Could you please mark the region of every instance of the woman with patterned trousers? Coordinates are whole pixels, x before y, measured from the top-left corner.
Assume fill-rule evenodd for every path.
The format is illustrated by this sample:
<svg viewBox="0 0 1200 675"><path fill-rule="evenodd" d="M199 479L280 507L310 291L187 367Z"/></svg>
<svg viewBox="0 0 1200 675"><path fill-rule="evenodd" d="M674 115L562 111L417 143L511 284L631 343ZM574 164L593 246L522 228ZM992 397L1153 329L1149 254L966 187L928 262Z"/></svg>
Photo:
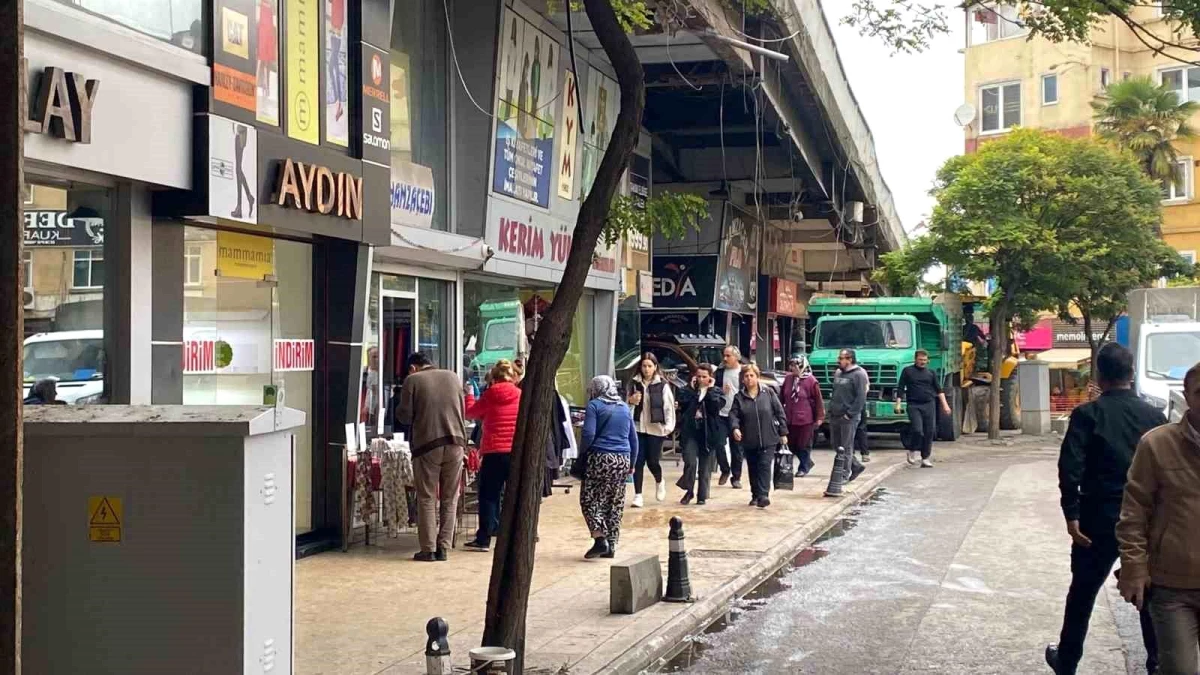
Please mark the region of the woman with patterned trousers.
<svg viewBox="0 0 1200 675"><path fill-rule="evenodd" d="M612 377L601 375L593 379L588 386L588 400L582 437L586 466L580 497L582 512L595 544L584 554L586 559L613 558L619 535L625 500L625 481L632 471L631 457L635 456L638 450L636 429L630 408L622 398L619 387Z"/></svg>

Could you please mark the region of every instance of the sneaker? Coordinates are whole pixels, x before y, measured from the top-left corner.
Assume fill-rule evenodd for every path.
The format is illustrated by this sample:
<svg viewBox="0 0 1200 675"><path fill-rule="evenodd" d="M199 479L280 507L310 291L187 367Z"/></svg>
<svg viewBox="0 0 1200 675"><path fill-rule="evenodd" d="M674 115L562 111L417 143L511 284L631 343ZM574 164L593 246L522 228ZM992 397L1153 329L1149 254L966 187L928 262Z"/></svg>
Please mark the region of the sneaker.
<svg viewBox="0 0 1200 675"><path fill-rule="evenodd" d="M436 553L432 551L420 551L413 556L413 561L428 562L432 562L437 561Z"/></svg>
<svg viewBox="0 0 1200 675"><path fill-rule="evenodd" d="M847 478L847 483L852 482L855 480L865 471L866 467L861 464L853 467L850 475L848 479Z"/></svg>
<svg viewBox="0 0 1200 675"><path fill-rule="evenodd" d="M742 487L741 481L738 479L734 479L730 481L731 488L736 489L741 489Z"/></svg>
<svg viewBox="0 0 1200 675"><path fill-rule="evenodd" d="M722 471L719 478L718 484L722 486L726 484L730 477L730 473Z"/></svg>
<svg viewBox="0 0 1200 675"><path fill-rule="evenodd" d="M931 459L926 458L921 460L921 468L933 468L934 465Z"/></svg>
<svg viewBox="0 0 1200 675"><path fill-rule="evenodd" d="M907 454L907 463L914 466L918 465L920 461L920 453L914 450L910 450Z"/></svg>
<svg viewBox="0 0 1200 675"><path fill-rule="evenodd" d="M464 543L464 549L468 551L482 552L485 553L489 551L489 544L477 541L478 540L472 540Z"/></svg>
<svg viewBox="0 0 1200 675"><path fill-rule="evenodd" d="M865 453L861 453L861 462L865 464L866 463L870 463L871 459L869 451Z"/></svg>
<svg viewBox="0 0 1200 675"><path fill-rule="evenodd" d="M642 494L635 494L631 503L632 508L640 508L644 506L644 500Z"/></svg>
<svg viewBox="0 0 1200 675"><path fill-rule="evenodd" d="M685 505L689 504L692 500L694 496L693 492L689 490L685 494L680 501L680 505Z"/></svg>
<svg viewBox="0 0 1200 675"><path fill-rule="evenodd" d="M587 559L594 559L603 556L609 552L610 548L607 541L600 539L594 541L594 545L585 553L584 558Z"/></svg>
<svg viewBox="0 0 1200 675"><path fill-rule="evenodd" d="M656 491L655 493L656 501L661 502L665 500L666 494L666 485L662 482L658 482L656 485Z"/></svg>
<svg viewBox="0 0 1200 675"><path fill-rule="evenodd" d="M1044 657L1047 664L1054 673L1059 673L1059 651L1057 645L1052 644L1045 647Z"/></svg>
<svg viewBox="0 0 1200 675"><path fill-rule="evenodd" d="M448 556L446 550L443 548L438 548L435 553L435 557L436 561L448 561Z"/></svg>
<svg viewBox="0 0 1200 675"><path fill-rule="evenodd" d="M770 504L770 499L765 497L758 500L757 506L760 508L767 508Z"/></svg>
<svg viewBox="0 0 1200 675"><path fill-rule="evenodd" d="M695 503L699 506L705 505L706 503L706 499L700 499Z"/></svg>

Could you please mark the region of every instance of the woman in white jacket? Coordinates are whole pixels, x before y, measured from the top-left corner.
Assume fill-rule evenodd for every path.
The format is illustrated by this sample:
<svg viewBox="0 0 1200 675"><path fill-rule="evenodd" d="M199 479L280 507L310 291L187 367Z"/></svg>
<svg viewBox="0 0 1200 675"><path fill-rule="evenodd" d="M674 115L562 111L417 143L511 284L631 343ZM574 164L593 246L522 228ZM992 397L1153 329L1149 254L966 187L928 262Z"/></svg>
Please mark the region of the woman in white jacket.
<svg viewBox="0 0 1200 675"><path fill-rule="evenodd" d="M643 484L643 470L647 465L656 482L656 500L662 502L666 496L661 467L661 455L663 442L674 430L676 413L674 396L671 386L662 375L657 358L653 353L646 352L639 364L639 371L631 380L627 400L633 408L633 417L637 432L639 452L634 465L634 479L635 495L632 502L632 507L642 507L644 503L642 494Z"/></svg>

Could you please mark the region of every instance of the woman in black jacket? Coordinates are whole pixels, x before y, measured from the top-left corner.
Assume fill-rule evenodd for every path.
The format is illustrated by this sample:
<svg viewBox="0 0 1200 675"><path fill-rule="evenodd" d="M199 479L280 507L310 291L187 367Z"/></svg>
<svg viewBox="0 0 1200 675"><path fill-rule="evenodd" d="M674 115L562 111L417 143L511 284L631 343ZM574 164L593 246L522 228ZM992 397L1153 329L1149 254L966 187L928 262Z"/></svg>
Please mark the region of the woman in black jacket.
<svg viewBox="0 0 1200 675"><path fill-rule="evenodd" d="M781 435L780 430L786 430L786 418L781 402L771 389L760 386L761 370L754 364L748 364L742 368L742 388L735 396L729 418L733 438L741 444L750 474L752 498L749 505L764 508L769 505L769 495L776 448L787 441L786 433Z"/></svg>
<svg viewBox="0 0 1200 675"><path fill-rule="evenodd" d="M728 436L720 419L720 412L724 405L725 400L713 379L713 367L708 364L700 364L695 368L689 387L679 390L676 397L681 410L676 422L683 446L684 466L683 474L676 485L685 492L680 504L688 505L695 497L699 506L705 504L708 498L715 453L722 452Z"/></svg>

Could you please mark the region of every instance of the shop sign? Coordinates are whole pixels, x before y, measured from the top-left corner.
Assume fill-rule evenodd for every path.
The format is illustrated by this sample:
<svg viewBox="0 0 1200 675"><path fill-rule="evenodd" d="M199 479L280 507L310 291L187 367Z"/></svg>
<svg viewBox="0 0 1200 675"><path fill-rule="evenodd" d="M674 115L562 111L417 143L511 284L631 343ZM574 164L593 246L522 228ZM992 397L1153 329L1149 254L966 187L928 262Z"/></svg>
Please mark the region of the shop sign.
<svg viewBox="0 0 1200 675"><path fill-rule="evenodd" d="M347 16L347 0L325 0L325 43L322 51L324 80L323 85L324 96L326 141L345 148L349 145L348 64L348 48L349 38Z"/></svg>
<svg viewBox="0 0 1200 675"><path fill-rule="evenodd" d="M279 206L299 209L311 212L359 220L362 216L362 178L343 172L335 172L323 166L303 163L289 158L280 162L276 202Z"/></svg>
<svg viewBox="0 0 1200 675"><path fill-rule="evenodd" d="M802 245L794 244L784 245L785 251L785 258L784 263L783 276L794 281L800 281L805 279L804 255L805 255Z"/></svg>
<svg viewBox="0 0 1200 675"><path fill-rule="evenodd" d="M395 224L427 228L431 227L435 205L435 188L432 171L429 167L402 161L392 164L390 193L391 209L391 222Z"/></svg>
<svg viewBox="0 0 1200 675"><path fill-rule="evenodd" d="M275 339L273 346L273 368L275 372L309 371L314 370L314 341L310 339Z"/></svg>
<svg viewBox="0 0 1200 675"><path fill-rule="evenodd" d="M58 67L45 67L36 85L30 89L32 110L24 125L24 132L52 135L68 141L86 144L91 143L92 123L92 112L100 84L99 80L87 79L81 74L66 71ZM27 71L29 61L23 60L23 67Z"/></svg>
<svg viewBox="0 0 1200 675"><path fill-rule="evenodd" d="M637 210L644 211L650 195L650 158L635 153L631 158L629 173L629 189L633 207Z"/></svg>
<svg viewBox="0 0 1200 675"><path fill-rule="evenodd" d="M1018 330L1014 332L1014 340L1017 347L1020 351L1041 351L1050 349L1053 345L1052 337L1052 321L1048 319L1041 319L1030 330Z"/></svg>
<svg viewBox="0 0 1200 675"><path fill-rule="evenodd" d="M259 280L274 276L275 270L273 259L274 243L270 238L233 232L217 231L217 276Z"/></svg>
<svg viewBox="0 0 1200 675"><path fill-rule="evenodd" d="M209 115L208 174L208 215L251 224L257 223L259 201L257 167L258 163L257 130L253 125L239 122L216 115Z"/></svg>
<svg viewBox="0 0 1200 675"><path fill-rule="evenodd" d="M213 67L213 95L214 99L253 113L257 111L257 79L255 74L257 61L250 53L251 23L249 13L256 8L244 0L224 0L215 13L218 18L216 46Z"/></svg>
<svg viewBox="0 0 1200 675"><path fill-rule="evenodd" d="M362 137L362 160L387 166L391 161L391 115L389 87L386 79L390 70L389 58L387 53L367 43L362 43L361 48L363 75L361 102L360 106Z"/></svg>
<svg viewBox="0 0 1200 675"><path fill-rule="evenodd" d="M1053 348L1068 348L1072 347L1083 348L1090 348L1084 326L1081 318L1076 325L1066 321L1058 320L1053 320ZM1113 340L1115 331L1109 330L1106 336L1105 331L1108 321L1101 320L1094 323L1091 331L1094 342L1101 343L1106 339Z"/></svg>
<svg viewBox="0 0 1200 675"><path fill-rule="evenodd" d="M795 317L800 315L800 305L796 283L785 279L771 278L771 299L769 311L779 315Z"/></svg>
<svg viewBox="0 0 1200 675"><path fill-rule="evenodd" d="M183 374L207 374L216 372L216 340L185 340L183 344L182 367Z"/></svg>
<svg viewBox="0 0 1200 675"><path fill-rule="evenodd" d="M284 33L286 40L287 70L285 79L287 102L287 134L292 138L315 145L320 142L319 125L321 101L319 90L321 64L319 56L320 48L320 16L317 0L286 0L286 29Z"/></svg>
<svg viewBox="0 0 1200 675"><path fill-rule="evenodd" d="M751 216L727 202L724 209L725 216L717 274L718 285L713 308L741 314L754 314L757 308L758 284L758 267L760 236L760 226Z"/></svg>
<svg viewBox="0 0 1200 675"><path fill-rule="evenodd" d="M639 307L644 308L648 308L653 307L654 301L654 275L650 271L640 270L637 273L637 298Z"/></svg>
<svg viewBox="0 0 1200 675"><path fill-rule="evenodd" d="M604 153L611 139L619 109L619 89L616 82L596 69L588 68L587 96L583 99L584 109L583 148L580 178L581 182L581 199L585 198L590 191Z"/></svg>
<svg viewBox="0 0 1200 675"><path fill-rule="evenodd" d="M713 301L718 257L709 255L680 255L678 256L656 256L653 260L653 277L652 286L653 308L711 308Z"/></svg>
<svg viewBox="0 0 1200 675"><path fill-rule="evenodd" d="M563 95L562 118L563 140L558 149L557 162L559 168L557 193L560 198L570 200L574 198L576 153L580 116L578 102L577 82L572 72L566 71Z"/></svg>
<svg viewBox="0 0 1200 675"><path fill-rule="evenodd" d="M510 10L505 14L502 32L504 36L500 57L497 111L495 127L492 187L494 192L546 208L549 202L556 123L554 117L555 106L548 104L559 94L558 79L560 68L559 45L546 34Z"/></svg>
<svg viewBox="0 0 1200 675"><path fill-rule="evenodd" d="M773 277L785 277L788 254L788 249L784 242L785 234L784 229L768 222L763 228L762 261L761 275Z"/></svg>
<svg viewBox="0 0 1200 675"><path fill-rule="evenodd" d="M565 222L546 216L539 216L547 225L535 225L528 210L501 200L491 200L486 240L494 250L498 259L533 265L554 270L564 270L570 251L573 237ZM593 273L616 278L618 271L617 248L607 246L601 241L597 245L591 268Z"/></svg>
<svg viewBox="0 0 1200 675"><path fill-rule="evenodd" d="M101 246L104 242L104 222L102 218L94 217L85 217L69 218L67 211L47 210L25 210L24 215L24 246L29 247L68 246L82 247Z"/></svg>

